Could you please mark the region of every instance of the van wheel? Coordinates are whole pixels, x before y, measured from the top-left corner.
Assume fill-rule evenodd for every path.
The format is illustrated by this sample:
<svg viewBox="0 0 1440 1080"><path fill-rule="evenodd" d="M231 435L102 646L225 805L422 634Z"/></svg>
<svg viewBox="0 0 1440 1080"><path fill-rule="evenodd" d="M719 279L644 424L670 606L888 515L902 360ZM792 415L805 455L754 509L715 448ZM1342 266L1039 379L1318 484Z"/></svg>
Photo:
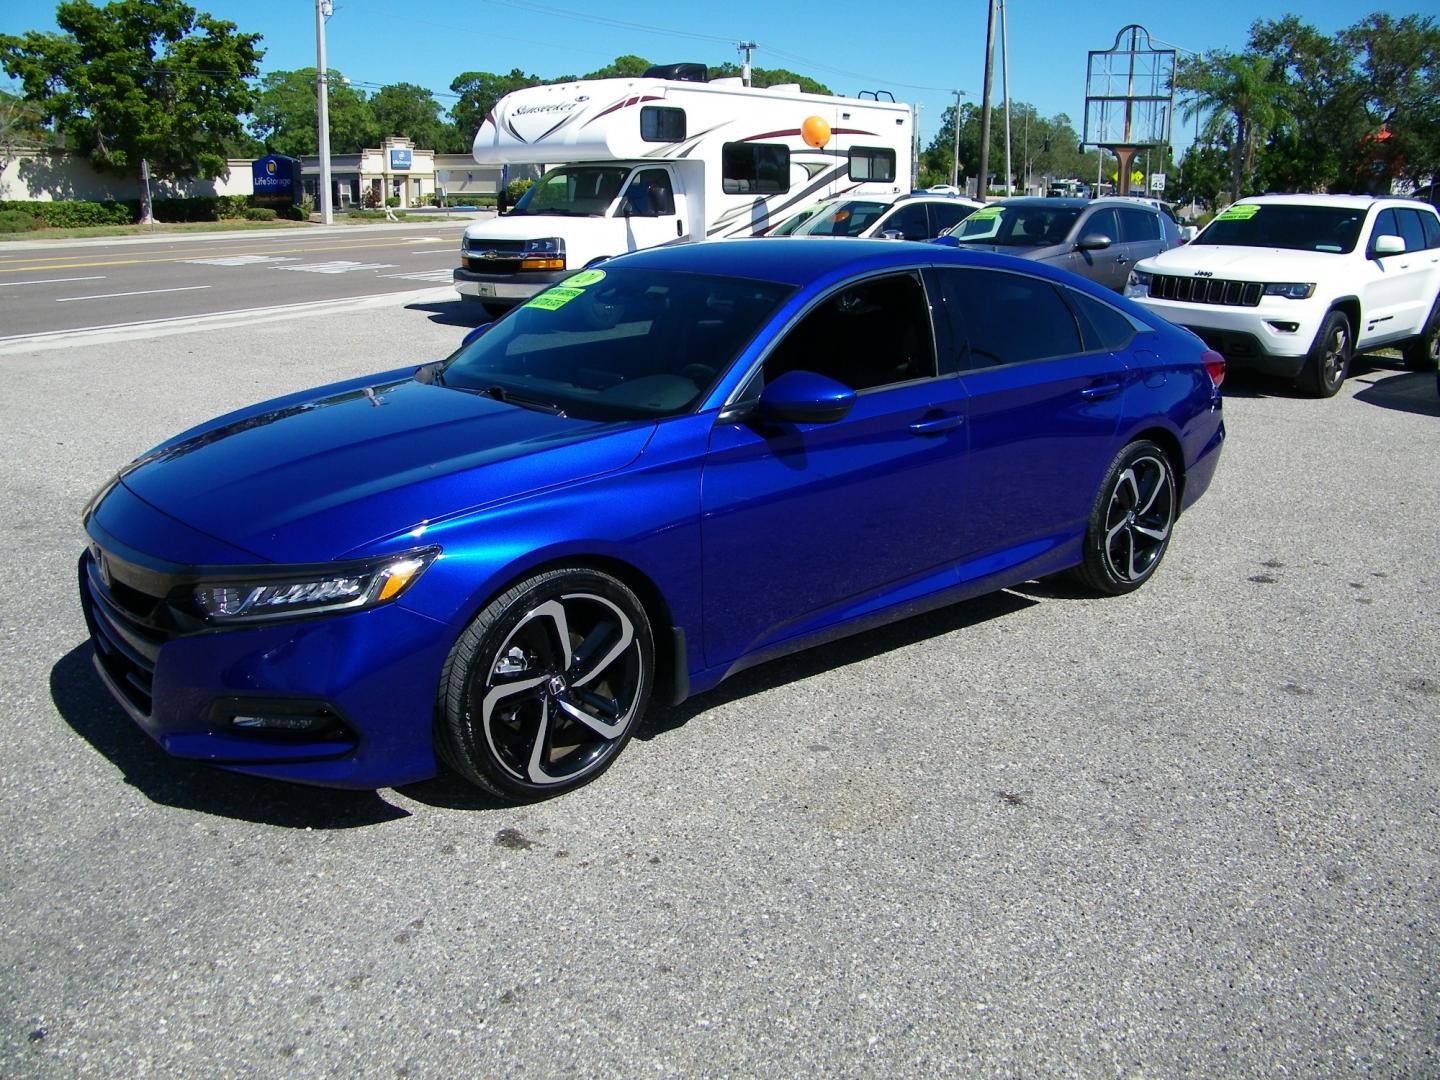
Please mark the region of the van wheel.
<svg viewBox="0 0 1440 1080"><path fill-rule="evenodd" d="M1404 345L1402 351L1405 366L1413 370L1426 371L1435 371L1440 364L1440 297L1432 308L1421 334Z"/></svg>
<svg viewBox="0 0 1440 1080"><path fill-rule="evenodd" d="M1299 387L1313 397L1326 398L1334 396L1345 379L1352 356L1353 344L1350 322L1343 311L1329 311L1316 338L1297 383Z"/></svg>

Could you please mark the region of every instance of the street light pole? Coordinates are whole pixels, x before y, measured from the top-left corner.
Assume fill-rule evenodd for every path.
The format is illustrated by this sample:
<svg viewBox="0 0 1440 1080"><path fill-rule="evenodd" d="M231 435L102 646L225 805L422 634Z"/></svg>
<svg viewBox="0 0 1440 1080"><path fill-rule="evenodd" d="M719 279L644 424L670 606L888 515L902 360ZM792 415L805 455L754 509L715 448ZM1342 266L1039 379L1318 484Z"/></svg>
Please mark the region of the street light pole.
<svg viewBox="0 0 1440 1080"><path fill-rule="evenodd" d="M953 91L955 98L955 104L953 130L954 140L953 139L952 185L958 188L959 170L958 147L958 134L960 119L959 113L960 105L960 98L964 92L958 89Z"/></svg>
<svg viewBox="0 0 1440 1080"><path fill-rule="evenodd" d="M319 205L323 224L332 225L333 219L328 104L328 75L325 39L325 19L333 10L332 0L316 0L317 79L318 131L318 145L320 161Z"/></svg>
<svg viewBox="0 0 1440 1080"><path fill-rule="evenodd" d="M1005 189L1007 197L1012 196L1012 155L1010 99L1008 89L1008 27L1005 0L999 0L1001 23L1002 55L1002 90L1005 106L1005 130L1006 164Z"/></svg>
<svg viewBox="0 0 1440 1080"><path fill-rule="evenodd" d="M991 108L991 95L993 68L995 6L996 0L989 0L988 5L987 29L984 67L980 159L976 198L982 203L987 202L988 176L990 148Z"/></svg>

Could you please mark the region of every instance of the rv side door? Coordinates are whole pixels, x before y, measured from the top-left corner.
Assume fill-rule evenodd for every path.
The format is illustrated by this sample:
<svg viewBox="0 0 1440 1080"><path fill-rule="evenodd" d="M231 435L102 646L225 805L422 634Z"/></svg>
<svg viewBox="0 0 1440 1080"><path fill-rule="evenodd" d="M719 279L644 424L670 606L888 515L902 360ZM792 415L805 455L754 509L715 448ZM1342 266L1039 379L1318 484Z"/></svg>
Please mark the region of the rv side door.
<svg viewBox="0 0 1440 1080"><path fill-rule="evenodd" d="M673 242L686 236L683 189L668 167L656 165L637 168L631 175L616 205L616 215L624 219L628 250L636 250Z"/></svg>

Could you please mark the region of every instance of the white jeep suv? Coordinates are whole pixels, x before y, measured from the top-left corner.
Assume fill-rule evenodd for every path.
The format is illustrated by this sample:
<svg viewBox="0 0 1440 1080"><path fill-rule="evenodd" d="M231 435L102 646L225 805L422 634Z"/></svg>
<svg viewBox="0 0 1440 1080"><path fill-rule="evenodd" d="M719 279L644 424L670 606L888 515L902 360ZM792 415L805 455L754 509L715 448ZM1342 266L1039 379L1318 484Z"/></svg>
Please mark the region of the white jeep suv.
<svg viewBox="0 0 1440 1080"><path fill-rule="evenodd" d="M1191 330L1234 365L1294 379L1301 388L1319 398L1334 395L1343 381L1353 353L1386 346L1400 346L1409 367L1434 369L1440 350L1440 220L1434 207L1416 200L1333 195L1269 195L1244 199L1226 208L1189 244L1138 262L1130 274L1125 295L1168 320Z"/></svg>

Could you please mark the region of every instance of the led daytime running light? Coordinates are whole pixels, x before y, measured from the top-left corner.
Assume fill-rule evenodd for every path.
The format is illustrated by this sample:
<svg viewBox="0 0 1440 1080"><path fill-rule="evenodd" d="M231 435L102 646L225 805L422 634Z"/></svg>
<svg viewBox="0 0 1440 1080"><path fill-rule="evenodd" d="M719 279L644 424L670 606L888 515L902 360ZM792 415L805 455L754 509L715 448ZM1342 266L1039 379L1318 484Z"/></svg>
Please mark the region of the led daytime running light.
<svg viewBox="0 0 1440 1080"><path fill-rule="evenodd" d="M438 552L434 550L405 556L360 570L272 583L234 583L196 586L195 600L209 621L219 623L262 621L317 613L359 609L386 602L399 596L428 566Z"/></svg>

